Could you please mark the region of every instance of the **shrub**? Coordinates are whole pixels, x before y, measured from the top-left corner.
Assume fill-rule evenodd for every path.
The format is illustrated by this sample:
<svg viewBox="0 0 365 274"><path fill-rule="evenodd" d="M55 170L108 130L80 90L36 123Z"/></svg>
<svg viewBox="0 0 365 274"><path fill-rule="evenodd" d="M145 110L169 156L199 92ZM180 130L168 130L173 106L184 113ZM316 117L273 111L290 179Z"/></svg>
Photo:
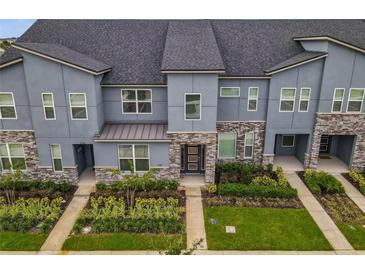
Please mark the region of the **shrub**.
<svg viewBox="0 0 365 274"><path fill-rule="evenodd" d="M279 186L289 186L288 181L285 175L284 174L283 168L281 167L277 167L276 172L275 172L277 177L277 181Z"/></svg>
<svg viewBox="0 0 365 274"><path fill-rule="evenodd" d="M209 184L207 188L207 191L210 193L216 193L217 191L217 185L212 183L213 184Z"/></svg>
<svg viewBox="0 0 365 274"><path fill-rule="evenodd" d="M256 197L266 197L287 198L293 198L297 197L297 192L295 189L288 187L283 187L268 185L259 185L253 184L247 185L236 183L228 183L219 185L218 192L219 195L226 196L249 197L247 196Z"/></svg>
<svg viewBox="0 0 365 274"><path fill-rule="evenodd" d="M279 183L275 180L265 175L263 176L258 176L253 179L251 183L251 184L255 185L268 186L277 186L278 184Z"/></svg>
<svg viewBox="0 0 365 274"><path fill-rule="evenodd" d="M102 182L98 182L97 184L96 182L96 190L98 190L103 191L101 190L106 190L108 189L108 185L106 185L106 184Z"/></svg>
<svg viewBox="0 0 365 274"><path fill-rule="evenodd" d="M356 170L351 170L349 173L350 178L356 183L358 184L360 192L365 195L365 177L361 174L355 171Z"/></svg>
<svg viewBox="0 0 365 274"><path fill-rule="evenodd" d="M322 171L317 172L309 169L306 169L304 175L304 180L307 185L313 193L318 194L323 192L324 193L330 194L339 193L343 193L344 189L340 181L330 174L326 172Z"/></svg>
<svg viewBox="0 0 365 274"><path fill-rule="evenodd" d="M136 180L132 179L131 185L132 184L136 187L136 192L149 191L156 191L171 190L175 191L177 190L179 186L179 182L175 180L150 178L143 180L142 178L138 180ZM121 190L125 190L126 186L127 179L123 179L125 180L116 181L111 184L107 184L102 182L98 182L96 185L96 189L101 191L110 190L117 192Z"/></svg>

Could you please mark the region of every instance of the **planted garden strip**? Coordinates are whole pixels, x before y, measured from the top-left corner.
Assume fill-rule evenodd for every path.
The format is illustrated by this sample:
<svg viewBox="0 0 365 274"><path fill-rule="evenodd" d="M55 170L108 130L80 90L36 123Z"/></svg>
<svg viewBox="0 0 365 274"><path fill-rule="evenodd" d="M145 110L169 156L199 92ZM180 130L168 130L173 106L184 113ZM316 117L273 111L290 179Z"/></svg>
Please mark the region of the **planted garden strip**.
<svg viewBox="0 0 365 274"><path fill-rule="evenodd" d="M217 165L218 175L216 185L209 185L204 195L204 209L208 248L218 250L332 250L331 246L300 201L296 190L290 186L281 168L274 171L271 165L266 166L237 163L226 163ZM235 233L226 233L226 226L235 226Z"/></svg>
<svg viewBox="0 0 365 274"><path fill-rule="evenodd" d="M365 171L362 173L360 173L354 170L353 170L348 173L343 173L342 176L348 180L361 194L365 196Z"/></svg>
<svg viewBox="0 0 365 274"><path fill-rule="evenodd" d="M365 214L360 209L346 194L340 181L330 174L323 171L319 172L311 170L307 170L304 172L298 172L298 175L307 186L325 210L331 217L334 222L354 248L358 250L362 250L365 249L365 228L363 227L365 224Z"/></svg>

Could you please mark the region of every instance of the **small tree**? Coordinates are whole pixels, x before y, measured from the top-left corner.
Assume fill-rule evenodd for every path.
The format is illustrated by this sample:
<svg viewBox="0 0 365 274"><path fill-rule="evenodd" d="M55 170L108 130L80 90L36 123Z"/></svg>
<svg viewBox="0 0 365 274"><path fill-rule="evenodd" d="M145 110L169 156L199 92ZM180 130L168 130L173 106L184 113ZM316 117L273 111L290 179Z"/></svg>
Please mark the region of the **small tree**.
<svg viewBox="0 0 365 274"><path fill-rule="evenodd" d="M19 181L23 179L23 174L19 167L16 167L15 171L14 169L13 171L11 164L9 164L9 167L4 167L8 169L8 168L12 170L12 172L10 172L5 175L4 174L2 178L2 182L0 185L3 190L4 190L5 194L8 204L13 205L15 204L15 198L16 200L15 194L15 190L16 182Z"/></svg>

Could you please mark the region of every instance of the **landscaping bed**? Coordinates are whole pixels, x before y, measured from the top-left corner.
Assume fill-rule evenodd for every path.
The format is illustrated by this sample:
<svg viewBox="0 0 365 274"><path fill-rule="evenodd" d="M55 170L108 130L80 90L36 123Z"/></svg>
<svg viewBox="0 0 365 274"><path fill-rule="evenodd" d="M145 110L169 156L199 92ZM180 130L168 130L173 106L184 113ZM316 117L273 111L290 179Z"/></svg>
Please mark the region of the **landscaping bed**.
<svg viewBox="0 0 365 274"><path fill-rule="evenodd" d="M307 186L335 223L353 247L354 249L361 250L365 249L365 215L357 205L347 196L341 183L333 176L323 171L317 172L311 170L307 170L304 172L298 172L299 176Z"/></svg>
<svg viewBox="0 0 365 274"><path fill-rule="evenodd" d="M98 183L96 192L92 194L88 203L81 213L74 226L73 231L63 246L63 250L158 250L167 249L171 247L182 249L186 248L185 237L185 197L184 192L178 190L178 182L171 180L161 180L154 177L152 173L147 172L141 177L134 174L126 176L123 180L108 184Z"/></svg>
<svg viewBox="0 0 365 274"><path fill-rule="evenodd" d="M27 181L21 180L21 173L15 172L14 174L4 175L0 183L0 250L39 250L51 230L60 217L72 198L77 187L71 185L65 182L58 183L50 181Z"/></svg>
<svg viewBox="0 0 365 274"><path fill-rule="evenodd" d="M296 190L290 186L280 167L274 171L271 165L267 166L235 163L217 165L218 179L214 185L209 185L203 193L204 201L204 212L208 249L219 250L331 250L332 248L299 199ZM227 233L226 229L232 225L235 229L235 233Z"/></svg>
<svg viewBox="0 0 365 274"><path fill-rule="evenodd" d="M342 175L361 193L365 196L365 171L364 171L361 173L354 170L353 170L348 173L343 173Z"/></svg>

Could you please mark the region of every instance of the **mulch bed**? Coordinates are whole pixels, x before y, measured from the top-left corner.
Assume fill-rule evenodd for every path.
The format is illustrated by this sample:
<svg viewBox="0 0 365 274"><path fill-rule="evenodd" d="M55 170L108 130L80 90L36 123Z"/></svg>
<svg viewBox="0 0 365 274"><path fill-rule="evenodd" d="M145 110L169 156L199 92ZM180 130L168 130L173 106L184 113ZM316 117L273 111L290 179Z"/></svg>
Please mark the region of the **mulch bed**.
<svg viewBox="0 0 365 274"><path fill-rule="evenodd" d="M244 207L248 207L271 208L304 208L302 202L297 198L279 198L257 197L243 197L221 196L214 194L208 193L205 189L202 192L203 202L204 207L212 206L223 206Z"/></svg>
<svg viewBox="0 0 365 274"><path fill-rule="evenodd" d="M341 173L342 176L346 178L345 179L351 183L356 189L360 191L360 188L358 183L354 181L353 180L349 175L349 173Z"/></svg>

